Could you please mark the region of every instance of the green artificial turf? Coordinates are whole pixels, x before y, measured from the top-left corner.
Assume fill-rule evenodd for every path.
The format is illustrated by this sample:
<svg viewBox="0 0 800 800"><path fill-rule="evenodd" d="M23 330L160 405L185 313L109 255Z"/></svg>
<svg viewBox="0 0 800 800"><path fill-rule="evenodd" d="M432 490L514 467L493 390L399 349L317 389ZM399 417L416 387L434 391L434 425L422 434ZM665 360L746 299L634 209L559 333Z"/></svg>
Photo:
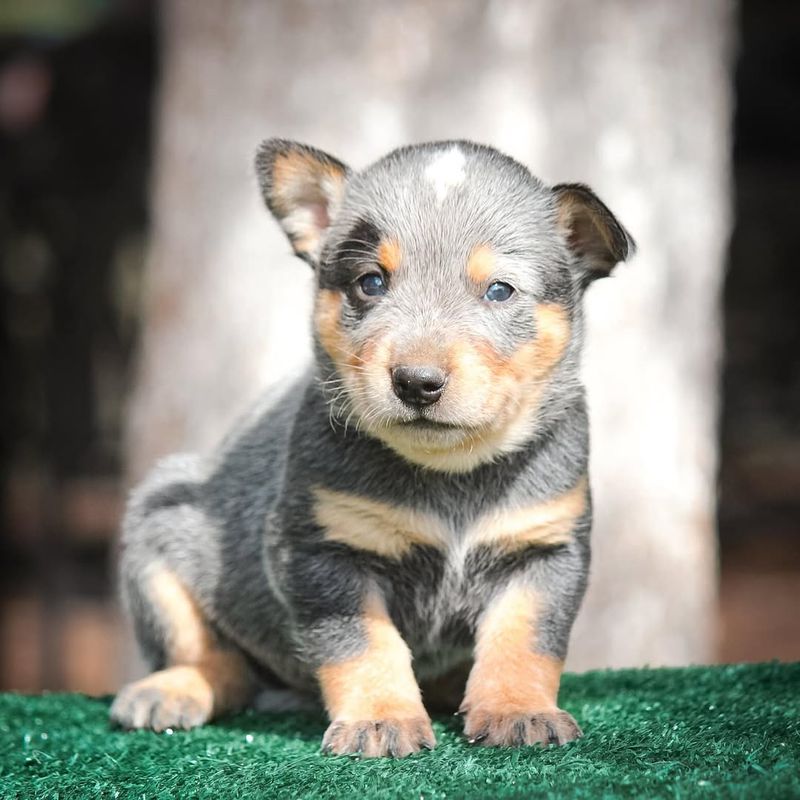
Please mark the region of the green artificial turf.
<svg viewBox="0 0 800 800"><path fill-rule="evenodd" d="M321 756L319 746L325 723L320 715L267 715L248 712L190 732L163 733L110 731L107 722L108 700L71 695L22 696L0 694L0 797L5 798L313 798L530 798L696 797L701 798L800 798L800 663L663 670L628 670L564 676L561 702L582 723L586 737L565 747L544 749L489 749L467 744L460 736L459 718L436 719L437 748L400 761Z"/></svg>

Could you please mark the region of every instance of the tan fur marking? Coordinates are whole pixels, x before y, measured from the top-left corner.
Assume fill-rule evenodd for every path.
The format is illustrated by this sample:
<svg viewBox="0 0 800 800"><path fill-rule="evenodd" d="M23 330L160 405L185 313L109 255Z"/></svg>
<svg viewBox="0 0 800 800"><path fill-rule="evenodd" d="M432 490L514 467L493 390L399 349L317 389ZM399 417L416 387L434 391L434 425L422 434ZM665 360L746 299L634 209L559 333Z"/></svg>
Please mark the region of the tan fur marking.
<svg viewBox="0 0 800 800"><path fill-rule="evenodd" d="M513 585L493 602L479 623L475 649L475 662L467 684L464 705L470 712L489 711L494 714L509 715L556 709L557 696L563 664L560 660L534 652L536 619L538 602L534 591Z"/></svg>
<svg viewBox="0 0 800 800"><path fill-rule="evenodd" d="M340 364L347 353L346 341L341 328L341 314L342 298L339 292L329 289L322 289L317 294L314 316L314 320L320 343L336 364Z"/></svg>
<svg viewBox="0 0 800 800"><path fill-rule="evenodd" d="M531 546L553 546L565 543L571 539L576 522L586 512L587 482L585 476L573 489L557 497L534 506L514 509L503 509L481 518L470 532L469 538L471 546L484 545L493 545L512 551Z"/></svg>
<svg viewBox="0 0 800 800"><path fill-rule="evenodd" d="M150 577L149 584L151 598L158 609L166 635L167 662L171 669L155 673L144 680L169 680L167 687L177 686L176 691L181 691L180 681L175 678L175 669L181 667L181 675L187 678L187 692L205 684L206 688L196 693L212 692L214 713L241 706L250 690L250 674L244 658L236 650L220 648L210 631L197 604L174 573L159 567Z"/></svg>
<svg viewBox="0 0 800 800"><path fill-rule="evenodd" d="M495 254L489 245L485 244L480 244L473 249L469 257L467 264L467 273L470 279L476 283L481 284L488 280L495 270L496 262Z"/></svg>
<svg viewBox="0 0 800 800"><path fill-rule="evenodd" d="M360 421L358 415L367 413L369 408L364 399L369 396L371 387L380 386L383 381L387 381L388 367L390 356L390 344L387 337L373 337L355 352L341 324L343 298L339 292L331 289L322 289L317 293L314 315L314 324L320 344L332 359L339 372L339 377L349 394L349 400L357 411L356 424Z"/></svg>
<svg viewBox="0 0 800 800"><path fill-rule="evenodd" d="M185 665L171 667L151 674L127 687L124 691L147 694L153 691L160 693L160 704L165 707L175 707L189 699L197 704L201 719L206 721L212 717L214 713L221 713L229 709L220 698L216 697L212 682L213 678L207 677L202 667Z"/></svg>
<svg viewBox="0 0 800 800"><path fill-rule="evenodd" d="M323 181L331 181L331 187L341 183L344 177L344 172L333 164L317 160L311 154L299 151L292 151L277 156L273 164L272 171L273 202L280 213L290 213L293 205L299 201L317 200L323 197L321 186Z"/></svg>
<svg viewBox="0 0 800 800"><path fill-rule="evenodd" d="M168 660L172 664L191 664L199 662L211 648L212 642L201 612L196 603L176 576L165 568L160 568L153 573L149 581L150 595L160 613L169 639L166 643Z"/></svg>
<svg viewBox="0 0 800 800"><path fill-rule="evenodd" d="M474 434L466 436L459 444L440 451L432 449L413 450L400 441L383 434L384 440L406 458L432 468L457 472L472 469L479 463L489 460L501 453L514 450L529 439L536 427L538 407L549 377L563 356L569 341L571 329L567 310L558 304L540 304L535 310L537 334L535 339L521 347L509 357L503 356L485 342L466 342L455 345L450 351L450 402L468 402L475 386L487 387L481 399L481 411L492 416L492 426L480 427Z"/></svg>
<svg viewBox="0 0 800 800"><path fill-rule="evenodd" d="M522 364L515 360L515 366L520 367L524 371L527 366L533 366L535 377L540 379L548 375L562 358L570 337L571 328L566 309L558 304L549 303L539 305L535 312L537 328L537 338L532 344L527 346L528 352L527 357L522 359Z"/></svg>
<svg viewBox="0 0 800 800"><path fill-rule="evenodd" d="M399 242L395 239L382 239L377 250L377 260L379 265L387 272L391 273L397 270L401 262L402 254Z"/></svg>
<svg viewBox="0 0 800 800"><path fill-rule="evenodd" d="M345 173L341 168L331 163L318 160L308 152L293 151L277 155L272 165L270 202L291 242L296 253L306 256L316 256L322 231L327 228L341 200L345 182Z"/></svg>
<svg viewBox="0 0 800 800"><path fill-rule="evenodd" d="M466 471L503 453L512 451L527 442L536 430L538 409L550 375L563 356L570 339L570 322L567 310L558 304L541 304L535 309L537 336L510 356L501 355L485 341L461 341L450 347L447 362L450 378L445 402L460 410L462 417L474 426L440 443L417 441L402 429L377 425L371 432L408 460L435 469L456 472ZM371 393L386 390L387 370L392 358L391 335L376 336L362 348L354 350L341 326L342 297L338 291L323 289L316 294L315 325L320 343L336 364L356 414L356 424L370 412L369 398ZM420 347L412 354L418 358L433 358Z"/></svg>
<svg viewBox="0 0 800 800"><path fill-rule="evenodd" d="M318 488L314 490L315 501L314 508L315 520L324 528L326 540L341 542L357 549L372 552L388 558L400 559L415 545L441 547L446 538L442 523L434 516L411 509L371 500L355 495Z"/></svg>
<svg viewBox="0 0 800 800"><path fill-rule="evenodd" d="M366 649L359 655L341 662L324 665L318 670L317 674L326 708L332 720L355 721L390 719L398 720L420 718L427 719L427 714L422 704L421 695L412 671L410 651L391 621L382 600L375 594L366 599L363 615L363 625L366 638Z"/></svg>

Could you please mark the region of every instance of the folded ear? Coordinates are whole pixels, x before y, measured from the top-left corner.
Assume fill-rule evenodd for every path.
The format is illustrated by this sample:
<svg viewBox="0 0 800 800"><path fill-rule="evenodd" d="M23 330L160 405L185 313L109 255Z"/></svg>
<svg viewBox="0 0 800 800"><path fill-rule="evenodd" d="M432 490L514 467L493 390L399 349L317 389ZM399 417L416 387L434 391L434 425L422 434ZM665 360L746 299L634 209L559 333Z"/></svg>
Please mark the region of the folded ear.
<svg viewBox="0 0 800 800"><path fill-rule="evenodd" d="M349 170L345 165L330 155L305 145L281 139L269 139L262 143L257 152L256 170L261 190L266 203L288 237L296 254L315 267L320 253L322 239L337 211L342 198Z"/></svg>
<svg viewBox="0 0 800 800"><path fill-rule="evenodd" d="M607 276L616 264L632 256L636 248L634 240L608 208L594 193L590 188L582 184L559 184L553 188L557 206L557 224L564 235L566 242L576 259L576 264L584 270L586 283L598 278Z"/></svg>

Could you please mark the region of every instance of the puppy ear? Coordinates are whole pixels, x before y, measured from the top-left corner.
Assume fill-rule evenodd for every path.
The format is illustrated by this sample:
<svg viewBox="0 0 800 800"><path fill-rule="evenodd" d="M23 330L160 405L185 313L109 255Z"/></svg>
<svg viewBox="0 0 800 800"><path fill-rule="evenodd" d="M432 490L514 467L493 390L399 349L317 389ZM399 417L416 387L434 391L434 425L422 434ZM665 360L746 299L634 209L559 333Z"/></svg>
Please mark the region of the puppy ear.
<svg viewBox="0 0 800 800"><path fill-rule="evenodd" d="M585 272L585 284L597 278L608 276L616 264L627 259L634 254L636 247L634 240L608 208L594 193L590 188L582 184L560 184L553 187L557 208L557 224L578 264Z"/></svg>
<svg viewBox="0 0 800 800"><path fill-rule="evenodd" d="M342 198L349 170L344 164L327 154L308 146L282 139L269 139L262 143L256 154L256 171L264 200L291 242L294 252L313 266L317 265L323 237L337 211Z"/></svg>

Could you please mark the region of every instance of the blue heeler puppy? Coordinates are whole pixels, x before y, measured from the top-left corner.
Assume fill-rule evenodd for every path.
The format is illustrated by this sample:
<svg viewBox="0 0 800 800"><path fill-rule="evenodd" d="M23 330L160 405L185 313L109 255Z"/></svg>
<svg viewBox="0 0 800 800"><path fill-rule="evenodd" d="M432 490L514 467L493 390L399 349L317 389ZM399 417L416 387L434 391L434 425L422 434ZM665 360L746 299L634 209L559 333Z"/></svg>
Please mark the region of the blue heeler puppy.
<svg viewBox="0 0 800 800"><path fill-rule="evenodd" d="M587 582L591 517L587 413L579 373L584 289L632 253L634 242L605 205L584 184L546 186L518 163L492 149L461 140L399 148L360 173L312 147L270 139L257 152L257 172L267 205L301 258L315 269L314 361L301 379L273 390L210 459L186 454L165 459L131 497L124 523L120 582L142 649L156 671L118 693L111 718L124 728L190 728L248 704L264 689L279 687L321 697L331 719L322 746L328 752L400 757L436 744L426 708L461 708L467 739L486 745L561 744L582 735L576 721L557 706L557 693L571 627Z"/></svg>

